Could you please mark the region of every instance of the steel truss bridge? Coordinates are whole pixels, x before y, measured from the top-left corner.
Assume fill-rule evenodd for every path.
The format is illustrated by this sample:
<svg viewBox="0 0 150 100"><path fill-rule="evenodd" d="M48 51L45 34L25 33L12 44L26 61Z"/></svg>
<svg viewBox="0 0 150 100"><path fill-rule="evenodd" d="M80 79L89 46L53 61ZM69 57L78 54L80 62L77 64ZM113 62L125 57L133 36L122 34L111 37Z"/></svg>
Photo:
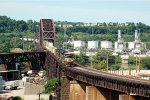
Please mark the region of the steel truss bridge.
<svg viewBox="0 0 150 100"><path fill-rule="evenodd" d="M10 67L6 70L14 69L15 68L14 63L21 62L31 62L32 65L42 66L40 67L44 68L45 60L46 53L44 52L26 52L22 53L0 53L0 64L12 65L7 67Z"/></svg>

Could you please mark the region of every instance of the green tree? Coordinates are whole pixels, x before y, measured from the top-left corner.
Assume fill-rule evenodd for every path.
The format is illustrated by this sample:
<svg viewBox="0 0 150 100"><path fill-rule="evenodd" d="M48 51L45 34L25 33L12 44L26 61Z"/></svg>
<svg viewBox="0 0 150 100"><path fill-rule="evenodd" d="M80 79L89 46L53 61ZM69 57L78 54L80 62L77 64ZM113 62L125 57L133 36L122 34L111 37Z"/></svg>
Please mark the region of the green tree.
<svg viewBox="0 0 150 100"><path fill-rule="evenodd" d="M101 63L102 69L105 69L106 67L106 60L102 60Z"/></svg>
<svg viewBox="0 0 150 100"><path fill-rule="evenodd" d="M43 93L47 93L54 92L57 86L58 86L58 82L59 82L58 78L53 78L49 80L44 84L45 90L44 89Z"/></svg>
<svg viewBox="0 0 150 100"><path fill-rule="evenodd" d="M129 64L135 64L136 62L136 57L129 56L129 62L128 60Z"/></svg>
<svg viewBox="0 0 150 100"><path fill-rule="evenodd" d="M13 100L23 100L20 96L16 96L11 99Z"/></svg>
<svg viewBox="0 0 150 100"><path fill-rule="evenodd" d="M113 64L111 67L110 65L111 69L118 70L120 69L121 65L120 63L116 64Z"/></svg>
<svg viewBox="0 0 150 100"><path fill-rule="evenodd" d="M115 56L115 63L121 63L121 57L119 56Z"/></svg>
<svg viewBox="0 0 150 100"><path fill-rule="evenodd" d="M89 62L89 60L85 53L81 52L80 53L79 55L75 55L74 58L77 62L81 64L85 64Z"/></svg>
<svg viewBox="0 0 150 100"><path fill-rule="evenodd" d="M27 23L28 31L33 33L38 31L38 30L39 26L38 28L39 24L39 23L35 21L29 20L27 20Z"/></svg>
<svg viewBox="0 0 150 100"><path fill-rule="evenodd" d="M145 57L141 58L141 67L144 69L150 70L150 57Z"/></svg>

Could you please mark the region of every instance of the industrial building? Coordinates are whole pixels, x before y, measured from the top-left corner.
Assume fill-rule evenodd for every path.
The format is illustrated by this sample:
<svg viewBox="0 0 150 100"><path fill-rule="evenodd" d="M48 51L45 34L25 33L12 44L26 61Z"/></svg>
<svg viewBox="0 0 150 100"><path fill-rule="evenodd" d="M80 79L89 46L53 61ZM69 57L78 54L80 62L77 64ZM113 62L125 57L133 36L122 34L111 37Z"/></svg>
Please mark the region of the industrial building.
<svg viewBox="0 0 150 100"><path fill-rule="evenodd" d="M144 44L145 43L141 42L140 37L140 33L139 35L136 29L135 31L135 41L131 42L128 42L128 49L131 50L132 53L140 53L142 49L143 51L144 48Z"/></svg>
<svg viewBox="0 0 150 100"><path fill-rule="evenodd" d="M126 42L124 42L123 38L121 36L121 30L118 30L118 40L119 41L115 42L115 47L114 48L116 53L123 53L123 52L126 48Z"/></svg>
<svg viewBox="0 0 150 100"><path fill-rule="evenodd" d="M135 54L143 52L141 51L144 50L146 46L145 45L142 41L141 43L140 37L136 29L135 32L135 40L132 42L128 42L128 45L127 42L125 42L121 35L121 30L118 30L118 39L114 44L113 46L113 43L110 41L94 41L96 40L89 41L85 42L87 41L80 41L82 40L74 41L70 41L73 43L71 43L73 47L74 52L73 50L73 52L76 54L79 54L81 50L87 53L87 55L94 55L97 50L107 50L105 49L109 50L113 50L115 55L121 54L121 55L125 54L126 51L131 51L130 54Z"/></svg>

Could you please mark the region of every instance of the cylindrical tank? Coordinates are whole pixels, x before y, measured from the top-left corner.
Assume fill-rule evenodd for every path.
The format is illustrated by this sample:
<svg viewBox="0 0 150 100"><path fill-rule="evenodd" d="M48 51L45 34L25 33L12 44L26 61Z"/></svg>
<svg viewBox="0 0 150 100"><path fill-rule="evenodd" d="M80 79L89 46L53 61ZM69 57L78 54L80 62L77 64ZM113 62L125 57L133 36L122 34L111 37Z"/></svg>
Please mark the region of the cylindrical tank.
<svg viewBox="0 0 150 100"><path fill-rule="evenodd" d="M85 47L85 41L74 41L74 49L79 49Z"/></svg>
<svg viewBox="0 0 150 100"><path fill-rule="evenodd" d="M130 50L134 49L134 44L136 43L132 42L128 42L128 47Z"/></svg>
<svg viewBox="0 0 150 100"><path fill-rule="evenodd" d="M101 41L101 49L112 49L112 42L110 41Z"/></svg>
<svg viewBox="0 0 150 100"><path fill-rule="evenodd" d="M88 49L98 49L98 41L88 41Z"/></svg>

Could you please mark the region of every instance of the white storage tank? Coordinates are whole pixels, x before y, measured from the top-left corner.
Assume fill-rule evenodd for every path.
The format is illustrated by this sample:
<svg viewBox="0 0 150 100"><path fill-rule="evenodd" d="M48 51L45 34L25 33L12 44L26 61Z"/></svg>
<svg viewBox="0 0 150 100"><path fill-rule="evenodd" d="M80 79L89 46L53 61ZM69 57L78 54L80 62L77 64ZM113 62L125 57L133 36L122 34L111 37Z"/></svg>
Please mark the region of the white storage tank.
<svg viewBox="0 0 150 100"><path fill-rule="evenodd" d="M88 41L88 49L98 49L98 41Z"/></svg>
<svg viewBox="0 0 150 100"><path fill-rule="evenodd" d="M78 49L86 47L85 46L85 41L74 41L74 49Z"/></svg>
<svg viewBox="0 0 150 100"><path fill-rule="evenodd" d="M110 41L101 41L101 49L112 49L112 42Z"/></svg>
<svg viewBox="0 0 150 100"><path fill-rule="evenodd" d="M136 43L132 42L128 42L128 49L130 49L130 50L134 49L134 44Z"/></svg>

